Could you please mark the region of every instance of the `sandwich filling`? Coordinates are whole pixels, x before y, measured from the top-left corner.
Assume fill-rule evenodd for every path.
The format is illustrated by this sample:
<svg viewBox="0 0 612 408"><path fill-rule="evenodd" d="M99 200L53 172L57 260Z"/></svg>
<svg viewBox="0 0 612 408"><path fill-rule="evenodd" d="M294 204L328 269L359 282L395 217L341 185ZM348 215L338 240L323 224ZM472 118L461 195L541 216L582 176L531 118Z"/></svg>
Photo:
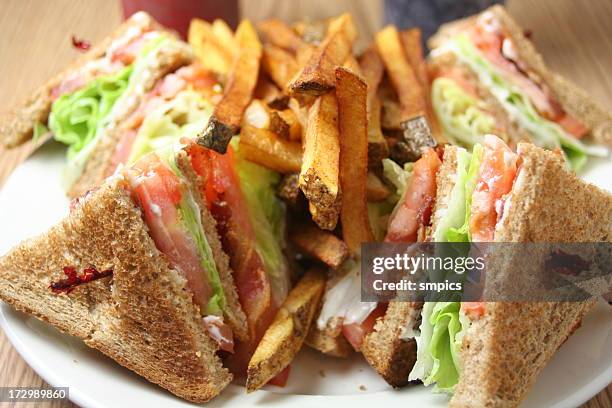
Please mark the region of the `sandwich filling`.
<svg viewBox="0 0 612 408"><path fill-rule="evenodd" d="M82 80L72 85L60 85L62 91L57 91L58 97L52 104L48 125L56 140L68 145L68 162L64 175L66 184L71 185L83 172L85 165L96 145L110 129L116 127L120 121L135 108L135 104L145 91L142 83L150 76L160 57L160 53L169 48L179 48L184 46L178 41L166 33L152 31L141 34L124 43L118 43L110 48L106 55L99 61L112 61L108 72L104 71L97 72L89 77L80 70Z"/></svg>
<svg viewBox="0 0 612 408"><path fill-rule="evenodd" d="M289 269L284 253L284 231L285 207L275 194L276 186L280 181L280 177L277 173L248 161L241 154L235 137L225 154L220 154L193 143L187 149L194 170L201 180L202 192L211 213L217 222L217 227L225 252L229 254L239 298L246 315L250 333L249 342L237 344L236 353L228 359L228 365L233 372L240 375L244 374L251 356L289 291L290 285Z"/></svg>
<svg viewBox="0 0 612 408"><path fill-rule="evenodd" d="M211 247L207 239L202 222L200 209L189 189L187 182L175 162L172 148L165 152L151 153L141 158L130 168L125 171L134 195L143 211L144 218L156 247L165 255L171 267L177 270L184 276L193 295L194 303L198 306L203 318L203 322L212 338L216 340L222 350L233 351L233 337L231 328L223 322L223 316L232 316L233 310L228 307L216 264Z"/></svg>
<svg viewBox="0 0 612 408"><path fill-rule="evenodd" d="M493 242L496 225L503 215L505 199L512 189L518 170L518 157L497 136L485 135L483 145L476 144L471 154L462 148L457 150L457 171L454 177L455 182L448 199L448 204L433 233L435 242ZM460 354L463 338L472 320L481 318L485 312L485 302L426 302L421 312L422 322L417 338L417 360L408 380L422 380L425 385L434 384L437 391L452 392L459 379L461 368Z"/></svg>
<svg viewBox="0 0 612 408"><path fill-rule="evenodd" d="M475 24L471 25L433 53L438 54L450 51L466 66L476 74L480 82L500 104L511 120L515 121L532 136L535 144L548 149L562 148L572 169L579 170L586 162L588 156L604 156L608 153L605 148L588 145L579 140L590 130L575 118L565 112L541 78L524 63L519 56L513 41L493 13L486 12L476 19ZM475 95L475 89L463 80L456 70L452 69L442 73L432 83L432 101L435 110L446 132L456 141L469 147L481 141L484 134L494 131L494 121Z"/></svg>

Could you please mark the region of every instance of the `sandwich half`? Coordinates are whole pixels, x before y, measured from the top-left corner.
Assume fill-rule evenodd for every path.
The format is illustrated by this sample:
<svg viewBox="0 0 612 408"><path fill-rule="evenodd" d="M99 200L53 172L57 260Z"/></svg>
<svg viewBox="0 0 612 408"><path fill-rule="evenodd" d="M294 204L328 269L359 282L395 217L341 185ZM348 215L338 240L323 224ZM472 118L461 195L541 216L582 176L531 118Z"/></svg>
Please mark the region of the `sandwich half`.
<svg viewBox="0 0 612 408"><path fill-rule="evenodd" d="M561 148L572 169L578 170L585 164L588 156L607 156L607 148L592 144L612 145L612 115L570 82L549 70L529 39L525 37L523 31L502 6L496 5L477 15L444 25L429 41L431 51L429 65L433 80L431 90L434 109L446 133L453 142L469 147L482 141L483 134L498 133L514 148L518 142L527 141L548 149Z"/></svg>
<svg viewBox="0 0 612 408"><path fill-rule="evenodd" d="M151 95L155 87L164 76L193 61L194 56L189 46L170 32L165 30L146 13L141 12L133 15L112 35L91 50L81 59L37 90L25 103L0 122L0 131L4 146L14 146L33 138L45 137L51 133L56 140L68 145L67 164L64 174L64 180L69 196L76 197L102 182L107 175L116 145L135 125L139 118L135 112Z"/></svg>
<svg viewBox="0 0 612 408"><path fill-rule="evenodd" d="M482 145L477 144L471 154L464 149L450 146L445 149L444 160L438 176L438 193L433 217L431 237L437 242L609 242L612 238L612 195L584 182L565 169L560 152L550 152L526 143L520 143L515 154L498 138L487 134ZM422 381L426 385L434 385L437 390L453 393L450 405L456 407L519 406L540 372L558 348L579 325L582 318L594 304L594 300L578 302L426 302L422 309L420 326L417 330L417 361L408 379ZM517 276L509 270L506 275L496 278L510 283Z"/></svg>
<svg viewBox="0 0 612 408"><path fill-rule="evenodd" d="M232 375L224 366L217 352L232 353L235 340L248 341L249 330L238 296L227 257L217 234L217 226L198 190L193 188L185 174L191 171L174 148L143 155L133 166L123 168L98 188L73 202L70 214L60 223L41 236L23 242L0 259L0 299L55 326L65 333L81 338L88 346L98 349L121 364L182 398L196 402L205 402L217 395L232 379Z"/></svg>

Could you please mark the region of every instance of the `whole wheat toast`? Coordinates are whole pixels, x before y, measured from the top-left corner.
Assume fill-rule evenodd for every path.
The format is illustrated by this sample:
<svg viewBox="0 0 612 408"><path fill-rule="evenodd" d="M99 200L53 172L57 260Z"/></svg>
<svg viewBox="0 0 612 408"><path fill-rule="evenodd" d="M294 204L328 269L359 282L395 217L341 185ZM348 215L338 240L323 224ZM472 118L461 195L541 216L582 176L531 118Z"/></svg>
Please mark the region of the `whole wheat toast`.
<svg viewBox="0 0 612 408"><path fill-rule="evenodd" d="M591 309L595 300L580 302L487 302L485 315L472 323L464 338L461 354L462 367L459 382L450 403L450 407L516 407L521 403L543 368L561 345L580 323L584 315ZM504 215L496 227L495 242L610 242L612 235L612 195L582 181L565 169L560 154L543 150L529 144L520 143L518 147L521 163L520 169L504 209Z"/></svg>
<svg viewBox="0 0 612 408"><path fill-rule="evenodd" d="M205 402L215 397L233 378L216 355L218 345L205 332L199 311L193 301L185 279L178 271L171 269L149 235L140 210L133 202L122 178L117 177L108 181L98 190L81 199L68 217L41 236L23 242L0 260L0 299L55 326L65 333L81 338L88 346L95 348L154 383L185 399L196 402ZM56 294L51 291L50 284L63 278L62 267L73 266L79 271L92 265L101 270L112 269L112 276L79 286L68 294Z"/></svg>

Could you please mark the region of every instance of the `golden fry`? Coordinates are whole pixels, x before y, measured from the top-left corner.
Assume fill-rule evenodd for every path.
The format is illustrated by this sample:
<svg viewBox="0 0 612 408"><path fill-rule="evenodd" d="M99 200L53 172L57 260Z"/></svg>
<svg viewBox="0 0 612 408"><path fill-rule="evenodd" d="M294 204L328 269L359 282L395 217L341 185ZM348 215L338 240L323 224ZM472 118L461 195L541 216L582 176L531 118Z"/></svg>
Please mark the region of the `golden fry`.
<svg viewBox="0 0 612 408"><path fill-rule="evenodd" d="M385 65L387 71L400 102L401 110L401 122L407 121L416 117L425 115L426 109L423 91L413 69L408 61L403 48L398 31L394 26L388 26L376 34L376 43L379 54Z"/></svg>
<svg viewBox="0 0 612 408"><path fill-rule="evenodd" d="M343 239L353 254L358 254L362 243L375 241L371 229L367 208L366 187L368 146L367 109L367 86L365 82L349 70L340 67L335 69L336 75L336 94L338 101L338 125L340 136L340 184L342 192L341 218L342 224Z"/></svg>
<svg viewBox="0 0 612 408"><path fill-rule="evenodd" d="M304 152L300 175L300 186L309 202L309 207L314 220L321 228L331 230L335 228L338 219L340 207L339 166L339 157L340 153L339 136L337 124L338 118L338 109L336 95L332 92L323 95L317 99L310 109L304 141Z"/></svg>
<svg viewBox="0 0 612 408"><path fill-rule="evenodd" d="M299 172L302 159L302 148L299 143L287 141L281 138L267 129L260 129L247 125L242 128L240 135L240 150L248 160L255 162L278 172L283 173L290 173Z"/></svg>
<svg viewBox="0 0 612 408"><path fill-rule="evenodd" d="M431 128L432 134L438 143L446 143L447 141L442 132L431 102L431 94L428 73L423 51L421 31L419 28L414 28L400 32L402 44L409 62L412 67L422 89L426 105L427 118Z"/></svg>
<svg viewBox="0 0 612 408"><path fill-rule="evenodd" d="M293 94L303 93L318 96L322 95L335 87L335 75L334 70L337 66L341 66L347 59L351 55L352 45L357 35L356 29L351 16L348 14L344 14L330 21L325 40L315 49L311 52L307 61L302 69L289 84L289 88Z"/></svg>
<svg viewBox="0 0 612 408"><path fill-rule="evenodd" d="M325 273L318 269L310 269L301 279L296 286L292 289L287 298L277 313L272 323L266 331L248 365L246 387L248 392L252 392L260 388L289 365L301 348L308 333L320 304L325 289L326 279Z"/></svg>
<svg viewBox="0 0 612 408"><path fill-rule="evenodd" d="M193 48L196 55L204 67L217 73L225 75L230 71L234 57L233 50L237 47L228 47L227 44L228 39L218 37L216 32L222 33L222 29L218 28L215 30L211 24L203 20L195 18L191 20L188 33L188 42Z"/></svg>
<svg viewBox="0 0 612 408"><path fill-rule="evenodd" d="M281 90L286 90L289 83L299 70L299 67L295 57L283 49L274 45L266 44L263 49L262 62L262 68L276 84Z"/></svg>
<svg viewBox="0 0 612 408"><path fill-rule="evenodd" d="M308 45L294 30L281 21L276 19L269 19L258 24L258 28L265 42L269 43L289 51L297 55L299 51Z"/></svg>
<svg viewBox="0 0 612 408"><path fill-rule="evenodd" d="M330 232L322 230L312 223L305 223L297 226L292 232L290 236L292 241L296 246L300 250L306 254L324 263L334 269L339 267L349 256L348 248L344 242Z"/></svg>
<svg viewBox="0 0 612 408"><path fill-rule="evenodd" d="M369 47L359 59L360 70L368 86L367 102L368 114L368 167L373 168L379 166L382 159L388 156L389 152L387 143L382 132L381 125L381 104L377 95L377 91L384 72L384 65L375 47Z"/></svg>
<svg viewBox="0 0 612 408"><path fill-rule="evenodd" d="M238 54L235 60L221 100L216 106L206 127L198 137L197 143L221 153L225 153L228 144L232 136L238 132L244 111L249 104L258 79L259 67L262 52L262 48L254 28L249 20L243 20L236 30L235 39L238 46Z"/></svg>
<svg viewBox="0 0 612 408"><path fill-rule="evenodd" d="M302 126L299 119L297 115L293 110L288 108L277 112L278 114L283 121L288 125L289 130L287 138L292 141L301 141L302 135Z"/></svg>

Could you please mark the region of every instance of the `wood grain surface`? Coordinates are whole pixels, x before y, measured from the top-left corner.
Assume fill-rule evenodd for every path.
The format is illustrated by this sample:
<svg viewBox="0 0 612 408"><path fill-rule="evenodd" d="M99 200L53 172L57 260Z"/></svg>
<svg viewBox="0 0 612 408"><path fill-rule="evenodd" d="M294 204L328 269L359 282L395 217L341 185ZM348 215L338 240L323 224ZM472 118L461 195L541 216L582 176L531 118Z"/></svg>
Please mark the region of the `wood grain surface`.
<svg viewBox="0 0 612 408"><path fill-rule="evenodd" d="M79 54L71 45L70 38L74 35L94 42L101 39L119 23L121 14L118 1L106 0L2 0L0 11L0 112L7 111ZM533 40L544 56L550 67L580 85L607 108L612 109L612 0L509 0L508 7L521 25L533 31ZM383 6L381 0L241 0L241 8L244 15L257 21L273 16L289 21L304 18L316 19L329 17L344 11L352 12L357 22L361 36L361 44L367 43L368 37L382 25ZM0 386L40 387L46 384L21 358L0 329ZM8 151L0 150L0 186L16 166L35 148L27 144L21 148ZM612 385L585 404L582 408L612 408ZM0 407L69 407L74 405L67 402L9 405L0 403Z"/></svg>

